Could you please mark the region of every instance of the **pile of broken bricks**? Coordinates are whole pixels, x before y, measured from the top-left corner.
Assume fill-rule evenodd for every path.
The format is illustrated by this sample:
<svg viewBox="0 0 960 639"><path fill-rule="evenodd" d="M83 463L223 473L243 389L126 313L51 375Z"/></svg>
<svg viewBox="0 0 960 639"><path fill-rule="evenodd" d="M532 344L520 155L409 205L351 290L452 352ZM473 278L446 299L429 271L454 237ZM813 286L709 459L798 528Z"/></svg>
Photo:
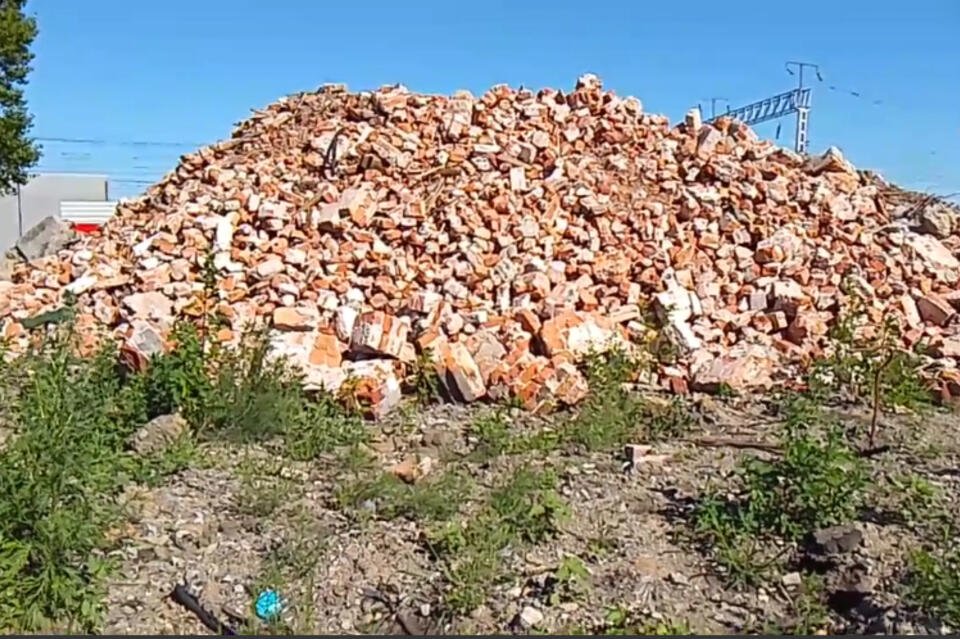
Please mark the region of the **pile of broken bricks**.
<svg viewBox="0 0 960 639"><path fill-rule="evenodd" d="M337 85L279 100L241 123L231 138L185 156L174 170L137 200L125 202L99 236L81 239L50 256L16 265L9 281L0 281L0 329L17 349L29 341L20 321L61 304L66 291L78 299L80 329L92 337L104 325L123 340L125 358L139 366L167 344L173 322L216 313L223 321L214 338L233 344L250 324L268 322L274 350L302 368L308 386L336 390L349 384L380 417L400 402L402 377L419 358L429 358L451 397L464 401L515 397L532 410L549 403L576 404L588 390L577 364L588 352L645 341L654 323L679 356L656 371L655 381L670 390L765 387L790 378L828 345L826 334L848 303L847 285L866 303L869 333L891 314L901 323L904 347L926 342L946 391L960 395L960 290L960 214L941 202L901 207L877 180L851 166L835 149L808 159L760 140L747 126L727 119L705 124L694 111L677 125L643 111L640 101L604 91L596 76L583 76L572 92L494 87L478 98L461 91L449 97L416 94L398 86L354 94Z"/></svg>

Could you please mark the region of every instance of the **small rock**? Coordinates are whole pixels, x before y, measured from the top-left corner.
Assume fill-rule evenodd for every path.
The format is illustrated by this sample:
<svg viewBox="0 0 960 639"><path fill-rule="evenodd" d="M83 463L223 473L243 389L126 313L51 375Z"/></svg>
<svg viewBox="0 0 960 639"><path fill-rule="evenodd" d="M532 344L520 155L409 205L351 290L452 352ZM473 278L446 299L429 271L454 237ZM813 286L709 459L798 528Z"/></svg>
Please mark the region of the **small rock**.
<svg viewBox="0 0 960 639"><path fill-rule="evenodd" d="M627 444L624 448L624 454L628 463L635 466L643 457L651 452L652 447L648 445L632 444Z"/></svg>
<svg viewBox="0 0 960 639"><path fill-rule="evenodd" d="M671 582L680 585L689 585L690 582L688 577L682 573L678 572L672 572L669 577Z"/></svg>
<svg viewBox="0 0 960 639"><path fill-rule="evenodd" d="M158 452L167 447L185 432L187 428L187 422L178 414L169 414L156 417L136 431L131 438L130 445L139 455L146 455Z"/></svg>
<svg viewBox="0 0 960 639"><path fill-rule="evenodd" d="M813 540L818 551L829 555L851 553L863 542L863 532L853 525L840 525L819 530L813 534Z"/></svg>
<svg viewBox="0 0 960 639"><path fill-rule="evenodd" d="M537 609L527 605L519 614L517 618L519 625L526 629L532 629L538 627L544 620L544 616L542 612Z"/></svg>
<svg viewBox="0 0 960 639"><path fill-rule="evenodd" d="M392 467L390 472L396 477L407 484L413 484L428 473L432 469L433 461L431 457L423 457L419 459L413 456L409 456L398 464Z"/></svg>
<svg viewBox="0 0 960 639"><path fill-rule="evenodd" d="M783 575L782 580L781 580L784 586L791 587L799 587L802 583L802 577L799 572L793 572Z"/></svg>
<svg viewBox="0 0 960 639"><path fill-rule="evenodd" d="M423 445L433 447L438 449L451 446L457 438L457 434L452 430L448 428L434 428L424 432L421 439Z"/></svg>

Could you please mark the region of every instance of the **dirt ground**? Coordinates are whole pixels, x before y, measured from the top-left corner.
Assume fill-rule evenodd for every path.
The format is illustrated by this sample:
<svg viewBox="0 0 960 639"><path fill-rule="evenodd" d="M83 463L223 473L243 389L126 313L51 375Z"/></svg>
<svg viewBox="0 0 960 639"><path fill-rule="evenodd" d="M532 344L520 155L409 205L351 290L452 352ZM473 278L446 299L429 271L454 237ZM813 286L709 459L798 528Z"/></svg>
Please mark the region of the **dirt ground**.
<svg viewBox="0 0 960 639"><path fill-rule="evenodd" d="M374 428L366 462L339 454L311 463L293 463L272 453L270 447L242 449L204 446L196 462L156 486L134 486L123 496L131 519L116 535L115 558L121 563L108 590L109 610L104 633L211 633L192 615L169 597L175 583L185 583L206 609L237 628L258 632L351 633L404 633L605 632L616 610L645 622L651 633L667 634L670 629L699 633L746 633L797 628L806 611L799 581L804 548L789 544L777 554L787 558L761 587L732 588L690 536L687 514L694 499L710 485L724 485L744 455L766 456L776 422L764 404L702 398L691 404L694 425L689 434L654 444L631 463L623 450L581 455L559 450L475 457L470 425L494 408L441 405L418 409L411 407ZM375 492L354 508L342 500L343 488L407 460L432 462L423 482L456 469L477 488L453 509L462 517L501 479L522 468L554 468L558 476L557 491L569 509L556 534L537 543L504 550L502 571L473 612L453 616L444 605L446 567L424 539L431 524L415 514L383 516ZM955 414L937 413L924 417L887 415L881 423L883 440L892 447L870 460L870 507L855 525L863 540L839 566L821 572L831 602L813 632L938 633L948 630L901 601L904 555L918 543L916 527L898 516L897 478L907 471L939 487L956 513L960 481L960 431ZM258 591L269 586L278 590L287 604L280 620L268 627L251 613ZM511 431L551 429L551 420L511 412ZM576 580L557 580L558 570L568 557L584 569ZM840 415L847 426L867 419L864 412L850 409Z"/></svg>

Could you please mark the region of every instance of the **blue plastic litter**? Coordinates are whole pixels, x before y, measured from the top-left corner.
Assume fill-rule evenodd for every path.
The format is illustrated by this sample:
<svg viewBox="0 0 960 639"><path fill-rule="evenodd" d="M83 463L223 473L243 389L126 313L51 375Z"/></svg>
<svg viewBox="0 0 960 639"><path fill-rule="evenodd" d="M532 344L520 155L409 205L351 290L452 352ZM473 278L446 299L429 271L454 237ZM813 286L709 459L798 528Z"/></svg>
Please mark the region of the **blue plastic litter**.
<svg viewBox="0 0 960 639"><path fill-rule="evenodd" d="M261 619L267 621L272 621L278 618L283 610L285 603L277 591L269 589L260 593L257 599L255 609L256 615Z"/></svg>

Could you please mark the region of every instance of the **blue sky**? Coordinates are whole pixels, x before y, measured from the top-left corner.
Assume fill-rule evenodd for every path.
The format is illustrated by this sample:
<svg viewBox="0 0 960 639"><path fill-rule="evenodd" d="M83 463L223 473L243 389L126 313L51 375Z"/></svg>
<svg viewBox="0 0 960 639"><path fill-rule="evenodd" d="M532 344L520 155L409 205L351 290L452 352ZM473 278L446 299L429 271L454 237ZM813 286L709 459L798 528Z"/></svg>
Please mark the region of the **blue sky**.
<svg viewBox="0 0 960 639"><path fill-rule="evenodd" d="M862 168L875 168L902 185L945 193L960 191L960 3L956 0L842 0L702 2L493 0L466 2L365 0L357 3L307 0L29 0L27 9L39 19L35 65L27 94L37 137L129 142L162 140L179 144L169 147L47 141L40 169L106 172L116 179L114 195L129 195L161 176L190 145L227 137L234 123L280 96L329 82L345 82L355 91L399 82L419 92L448 93L463 87L478 94L494 83L570 88L582 72L597 73L609 89L639 97L647 110L679 119L689 107L717 95L738 106L793 87L797 80L783 70L787 59L819 63L824 82L812 78L811 151L837 145ZM793 121L784 120L779 142L792 145ZM774 138L776 123L758 126L759 134Z"/></svg>

